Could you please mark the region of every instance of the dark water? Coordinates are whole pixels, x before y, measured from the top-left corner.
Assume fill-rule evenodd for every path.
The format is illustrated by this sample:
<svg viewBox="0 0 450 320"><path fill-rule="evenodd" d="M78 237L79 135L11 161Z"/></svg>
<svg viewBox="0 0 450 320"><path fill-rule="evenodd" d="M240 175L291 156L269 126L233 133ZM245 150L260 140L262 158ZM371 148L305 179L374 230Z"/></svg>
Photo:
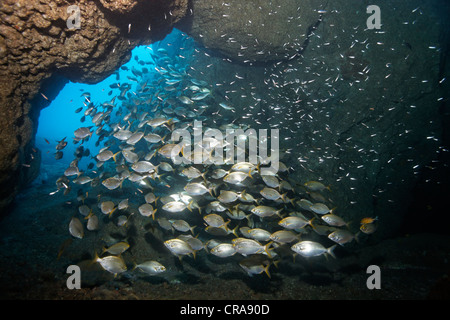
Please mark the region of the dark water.
<svg viewBox="0 0 450 320"><path fill-rule="evenodd" d="M393 9L382 9L384 24L375 36L360 23L352 22L337 26L325 13L320 24L312 30L304 49L296 59L261 63L235 63L213 49L204 48L185 33L176 29L162 41L134 49L130 61L102 82L94 85L67 83L50 106L41 111L36 140L42 159L40 176L18 196L9 213L2 217L0 246L2 298L25 299L401 299L449 298L449 234L446 222L449 168L448 50L449 42L445 5L435 7L411 4L401 15ZM231 165L209 165L203 162L193 165L205 176L189 179L180 173L192 164L182 166L158 153L176 129L185 128L192 134L195 120L202 124L203 135L208 127L226 133L226 129L268 129L269 142L273 144L275 128L279 134L279 160L288 168L277 173L278 185L273 187L284 196L272 201L259 193L267 185L258 169L273 165L261 158L249 169L243 186L223 182L223 178L213 178L213 171L220 168L232 172ZM217 243L229 243L246 228L260 228L271 234L284 229L277 223L288 215L313 219L311 225L291 231L294 238L289 240L259 240L262 248L247 257L238 252L229 257L220 257L210 252ZM250 194L259 201L249 204L241 199L225 205L227 209L218 213L229 224L210 234L203 217L210 213L208 205L217 199L221 190ZM174 220L183 220L194 227L192 234L208 249L187 249L197 253L178 257L169 251L164 242L191 232L176 230ZM102 248L125 241L130 247L120 255L127 269L116 276L105 270L93 258L110 256ZM128 148L141 159L159 166L155 175L133 183L129 175L137 171L121 152ZM159 134L166 142L149 143L143 138L134 144L120 141L112 134L125 129L136 132ZM349 225L333 226L322 219L323 213L298 203L301 199L324 204ZM294 256L293 244L305 240L323 245L328 253L315 257ZM165 265L165 272L149 275L133 267L150 259ZM190 182L202 182L209 191L181 200L179 195ZM81 271L81 289L67 289L69 265L79 266ZM367 267L377 265L381 273L381 289L369 289ZM263 219L252 212L250 204L271 206L282 213ZM171 194L187 207L180 212L172 213L162 207ZM87 218L79 212L83 204L98 218L98 229L87 231ZM63 176L76 158L79 176L94 179L86 184L73 182L76 176ZM144 196L152 191L159 200L150 203L156 210L153 217L143 213ZM76 143L74 131L81 127L91 127L92 137ZM82 240L69 231L69 224L75 217L83 226ZM121 185L108 191L101 183L113 176L123 179ZM100 163L97 156L105 146L117 157ZM62 159L55 159L57 141L66 137ZM101 202L113 201L113 214L102 213ZM328 234L342 230L350 239L332 240ZM308 181L319 181L330 189L312 190ZM160 117L167 119L163 124L152 126L143 122ZM377 218L365 225L373 231L361 232L363 218ZM250 276L242 266L244 260L255 269ZM233 210L247 216L242 220L232 216ZM117 208L125 198L129 201L126 208ZM415 25L428 26L422 35ZM171 220L167 231L163 226L163 219ZM162 163L171 164L172 169L164 169ZM98 123L91 122L94 116L101 117ZM97 110L87 112L91 105Z"/></svg>

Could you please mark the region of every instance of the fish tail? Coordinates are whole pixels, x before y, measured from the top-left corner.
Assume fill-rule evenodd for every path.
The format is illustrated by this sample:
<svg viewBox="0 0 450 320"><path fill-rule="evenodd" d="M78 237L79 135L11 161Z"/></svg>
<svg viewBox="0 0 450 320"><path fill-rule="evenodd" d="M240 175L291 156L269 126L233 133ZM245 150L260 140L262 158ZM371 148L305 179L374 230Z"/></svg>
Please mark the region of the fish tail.
<svg viewBox="0 0 450 320"><path fill-rule="evenodd" d="M273 242L274 241L271 241L264 246L264 250L269 258L273 258L272 257L269 250L270 246Z"/></svg>
<svg viewBox="0 0 450 320"><path fill-rule="evenodd" d="M118 207L115 207L109 214L109 218L111 218L111 217L114 212Z"/></svg>
<svg viewBox="0 0 450 320"><path fill-rule="evenodd" d="M152 213L152 215L153 221L155 218L155 214L157 210L157 208L155 208Z"/></svg>
<svg viewBox="0 0 450 320"><path fill-rule="evenodd" d="M112 155L114 156L112 157L115 163L116 161L116 157L120 152L121 154L121 150L116 153Z"/></svg>
<svg viewBox="0 0 450 320"><path fill-rule="evenodd" d="M266 264L268 265L264 267L264 271L267 275L270 279L271 277L271 276L269 272L269 270L270 264Z"/></svg>
<svg viewBox="0 0 450 320"><path fill-rule="evenodd" d="M334 249L338 246L336 244L327 249L327 253L335 259L336 259L336 257L334 253Z"/></svg>

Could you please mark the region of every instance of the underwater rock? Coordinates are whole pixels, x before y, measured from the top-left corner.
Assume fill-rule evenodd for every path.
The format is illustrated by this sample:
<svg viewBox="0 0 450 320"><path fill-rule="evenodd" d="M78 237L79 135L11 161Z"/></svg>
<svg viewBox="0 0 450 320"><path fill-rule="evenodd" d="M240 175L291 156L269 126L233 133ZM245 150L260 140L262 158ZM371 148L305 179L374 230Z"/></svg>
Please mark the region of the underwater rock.
<svg viewBox="0 0 450 320"><path fill-rule="evenodd" d="M57 74L75 82L95 83L107 77L130 58L130 52L136 45L149 43L161 39L171 31L173 24L180 20L187 10L187 0L159 1L101 1L101 3L84 0L77 2L80 14L80 28L69 29L67 23L74 13L68 10L67 1L58 0L47 3L38 0L20 1L4 0L0 5L0 103L0 142L2 150L0 154L0 208L6 207L12 201L20 186L31 179L28 167L40 109L47 106L52 97L50 87L42 88L42 81ZM35 177L39 170L33 170Z"/></svg>
<svg viewBox="0 0 450 320"><path fill-rule="evenodd" d="M301 0L301 2L294 0L278 0L269 2L264 0L246 1L232 1L228 3L221 0L202 1L194 0L192 4L192 14L188 13L180 28L189 33L197 41L210 49L215 50L236 61L266 62L266 61L287 59L300 51L308 37L309 29L319 21L321 15L320 10L324 9L325 5L328 1Z"/></svg>
<svg viewBox="0 0 450 320"><path fill-rule="evenodd" d="M353 232L358 232L359 222L363 217L379 217L379 229L369 238L378 240L395 235L405 218L412 198L411 192L423 171L437 156L442 134L441 97L446 96L444 88L438 85L444 71L439 68L441 57L439 50L442 19L432 10L439 5L422 6L421 1L393 1L396 14L384 9L382 17L382 30L367 30L366 21L370 15L366 13L366 4L356 0L350 1L331 1L327 6L319 27L309 39L307 49L295 60L276 62L266 68L229 63L218 57L211 65L204 79L210 82L230 83L236 81L242 87L254 86L244 99L240 91L234 92L224 85L216 88L214 93L223 95L242 112L253 110L252 120L264 124L265 128L280 128L280 149L292 149L292 156L282 160L296 169L291 178L300 184L316 178L330 186L331 192L326 193L330 208L336 207L335 213L350 221ZM198 70L204 62L200 61L192 68ZM436 23L429 23L425 16L432 17ZM264 83L259 79L264 76Z"/></svg>

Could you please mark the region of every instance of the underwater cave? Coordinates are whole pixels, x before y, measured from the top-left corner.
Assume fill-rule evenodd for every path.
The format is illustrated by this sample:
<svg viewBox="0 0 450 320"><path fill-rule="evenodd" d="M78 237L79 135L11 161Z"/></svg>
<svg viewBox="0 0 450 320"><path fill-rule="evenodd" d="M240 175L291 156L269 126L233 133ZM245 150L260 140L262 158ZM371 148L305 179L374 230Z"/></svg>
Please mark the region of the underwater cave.
<svg viewBox="0 0 450 320"><path fill-rule="evenodd" d="M270 299L432 299L450 296L448 280L449 233L445 223L449 157L448 55L450 40L445 14L450 9L439 0L425 4L420 1L383 1L381 30L366 29L366 6L358 1L274 1L267 3L182 0L151 3L125 1L118 3L104 0L97 3L80 2L82 21L80 30L65 30L65 3L56 1L53 8L33 1L25 5L7 1L0 9L0 62L2 66L0 99L3 153L0 157L1 230L0 247L0 268L1 299L155 299L151 292L159 292L158 299ZM273 142L274 136L261 139L250 134L251 130L279 131L279 148L271 151L272 157L261 157L263 142ZM369 265L381 266L382 289L370 290L365 285ZM68 265L81 268L81 289L71 290L66 286ZM244 162L224 156L230 148L246 158ZM190 136L174 142L173 135L182 132ZM278 171L272 174L265 172L276 160ZM250 145L258 146L259 154L252 159Z"/></svg>

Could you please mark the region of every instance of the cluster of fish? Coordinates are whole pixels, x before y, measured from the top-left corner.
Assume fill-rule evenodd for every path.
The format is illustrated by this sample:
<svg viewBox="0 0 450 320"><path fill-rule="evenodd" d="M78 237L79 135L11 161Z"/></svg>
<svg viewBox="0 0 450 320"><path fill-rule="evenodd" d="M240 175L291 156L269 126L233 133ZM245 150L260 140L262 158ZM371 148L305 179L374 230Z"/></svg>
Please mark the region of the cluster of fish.
<svg viewBox="0 0 450 320"><path fill-rule="evenodd" d="M237 143L227 145L215 138L177 142L171 140L171 134L177 129L188 130L194 136L193 120L208 122L222 109L232 115L237 112L227 101L218 101L211 86L190 76L185 62L171 56L163 48L151 53L152 60L148 62L139 61L141 66L154 64L155 72L149 73L147 67L140 70L132 68L133 76L127 77L130 82L111 84L111 92L120 91L109 101L95 105L89 93L83 93L85 104L83 117L90 117L94 126L81 127L74 132L74 143L82 144L94 136L98 136L97 145L104 145L83 172L78 165L81 159L91 155L82 145L78 148L74 159L61 177L56 181L57 189L53 194L61 190L68 195L74 186L78 186L78 211L69 222L69 232L74 238L84 239L86 229L92 233L100 229L103 215L108 215L110 224L115 218L117 228L127 228L131 220L145 219L165 232L163 242L168 251L180 258L187 255L195 256L200 250L221 258L242 256L238 264L250 275L265 273L270 277L269 267L284 259L281 253L287 247L292 254L308 258L324 255L335 257L334 250L337 244L343 245L357 238L349 229L346 221L329 208L329 188L317 180L299 184L290 180L288 167L280 161L278 173L262 174L262 169L271 164L260 160L256 163L228 159L217 165L215 147L234 148L240 153ZM95 252L95 260L107 271L117 275L128 270L122 254L130 248L128 241L119 241L102 250L100 257ZM147 274L154 275L165 271L166 267L153 259L134 266ZM220 129L248 129L231 122L221 124ZM89 196L96 193L97 206L88 205ZM370 234L376 230L365 223L361 231ZM317 236L326 236L332 244L324 246ZM203 160L200 164L195 160L199 158Z"/></svg>

